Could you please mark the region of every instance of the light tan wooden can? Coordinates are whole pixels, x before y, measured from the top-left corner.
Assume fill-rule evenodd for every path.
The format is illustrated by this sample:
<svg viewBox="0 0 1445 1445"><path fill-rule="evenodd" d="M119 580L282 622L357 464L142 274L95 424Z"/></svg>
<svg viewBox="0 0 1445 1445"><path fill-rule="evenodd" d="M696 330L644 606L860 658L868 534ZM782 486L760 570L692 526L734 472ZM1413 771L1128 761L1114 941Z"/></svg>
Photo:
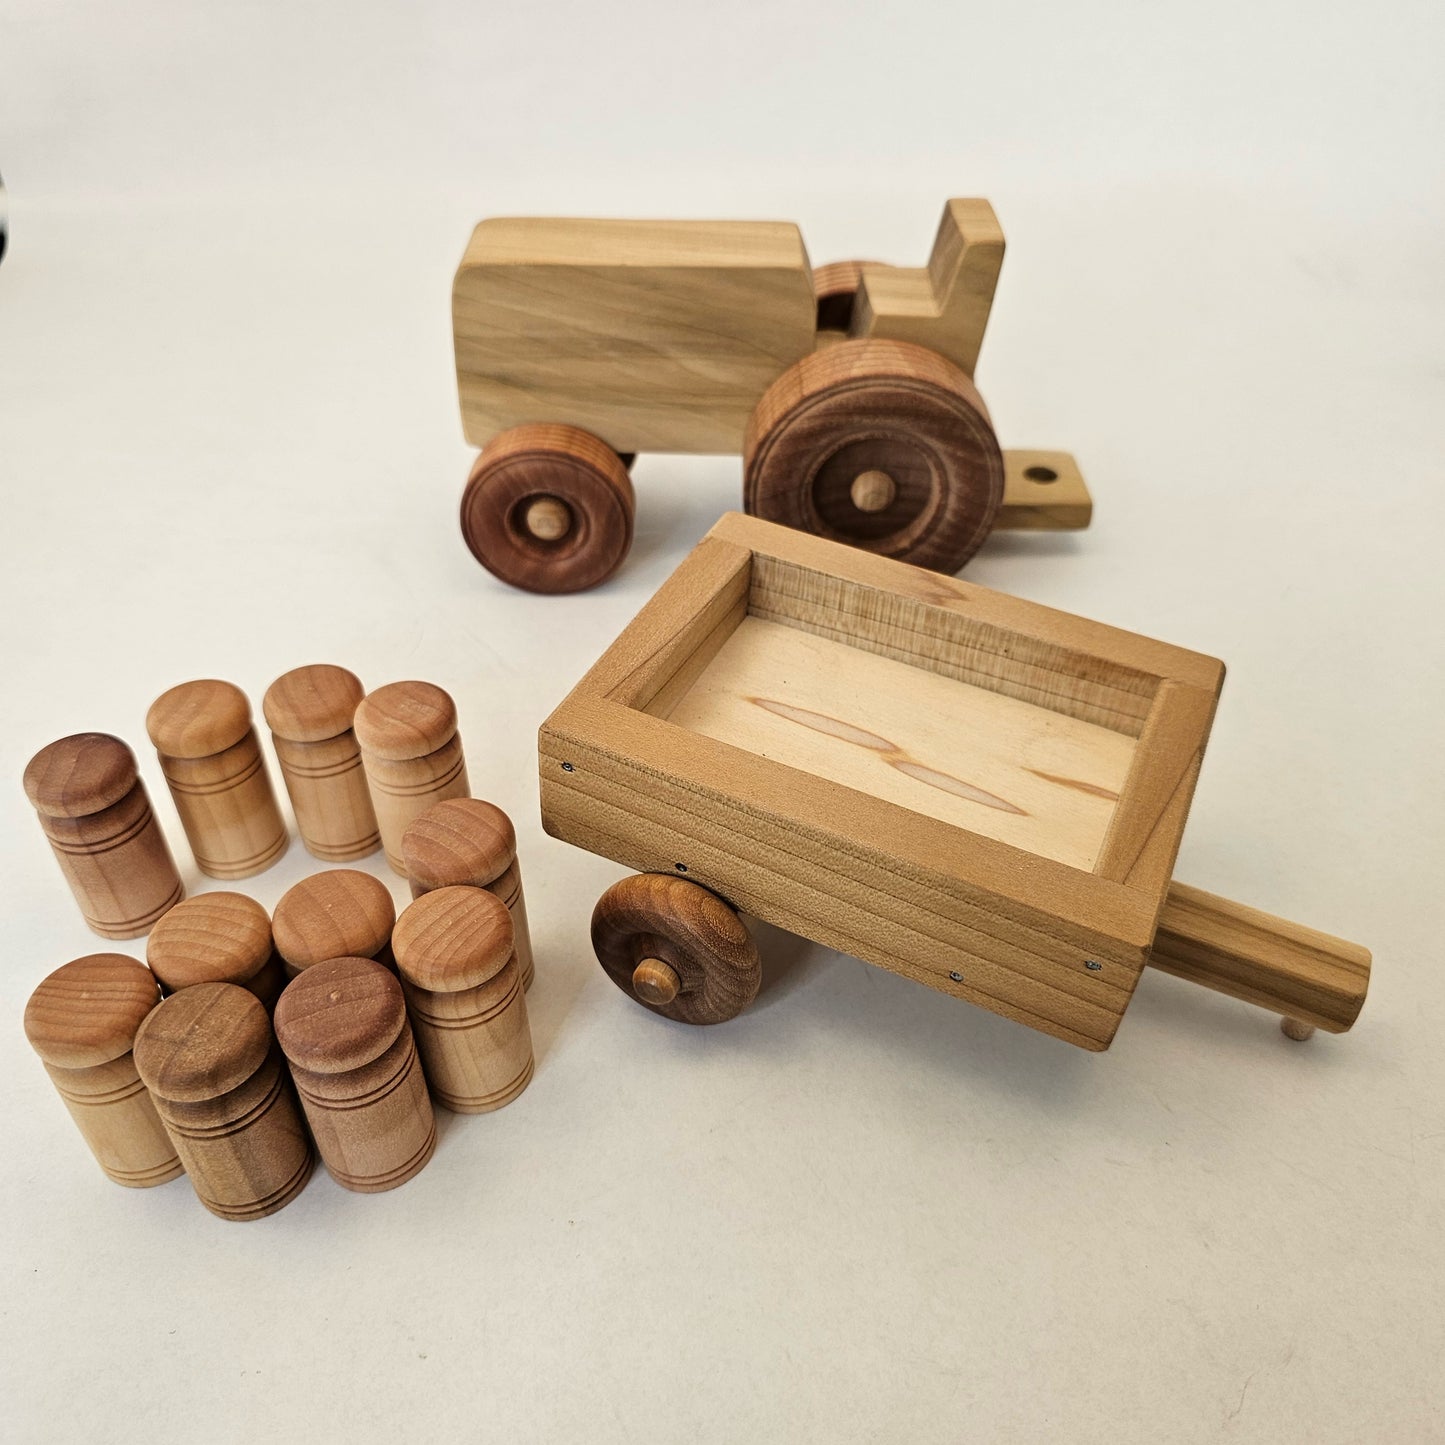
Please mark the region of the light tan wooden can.
<svg viewBox="0 0 1445 1445"><path fill-rule="evenodd" d="M88 927L105 938L128 939L142 936L183 897L184 889L169 848L138 774L134 754L121 739L101 733L84 733L60 739L38 752L24 770L24 787Z"/></svg>
<svg viewBox="0 0 1445 1445"><path fill-rule="evenodd" d="M157 984L147 967L124 955L100 953L77 959L52 972L32 993L24 1014L24 1030L102 1171L115 1183L140 1189L163 1183L183 1173L183 1166L136 1068L133 1051L137 1030L161 999Z"/></svg>
<svg viewBox="0 0 1445 1445"><path fill-rule="evenodd" d="M514 929L516 951L524 989L530 989L534 975L534 961L513 825L504 810L482 799L465 798L444 801L433 805L409 825L402 839L402 861L414 899L436 889L451 886L481 887L495 894L510 910Z"/></svg>
<svg viewBox="0 0 1445 1445"><path fill-rule="evenodd" d="M287 986L276 1009L275 1028L322 1159L335 1181L356 1192L380 1192L397 1187L417 1175L432 1157L436 1141L435 1118L397 978L373 959L338 958L308 968Z"/></svg>
<svg viewBox="0 0 1445 1445"><path fill-rule="evenodd" d="M346 669L327 663L297 667L276 680L265 693L262 706L304 846L317 858L327 862L349 862L371 854L380 847L380 835L352 723L355 710L365 694L360 681Z"/></svg>
<svg viewBox="0 0 1445 1445"><path fill-rule="evenodd" d="M244 694L232 684L217 680L198 680L172 688L151 704L146 724L200 871L219 879L240 879L261 872L284 853L288 839Z"/></svg>
<svg viewBox="0 0 1445 1445"><path fill-rule="evenodd" d="M256 995L271 1011L286 981L281 959L274 949L271 921L263 905L248 896L232 891L216 891L198 895L176 906L158 924L147 941L147 962L166 994L207 982L235 983Z"/></svg>
<svg viewBox="0 0 1445 1445"><path fill-rule="evenodd" d="M135 1062L203 1206L226 1220L249 1221L275 1213L297 1196L311 1175L315 1157L264 1008L254 993L233 984L209 982L188 987L168 997L144 1022L136 1039Z"/></svg>
<svg viewBox="0 0 1445 1445"><path fill-rule="evenodd" d="M409 1011L428 1078L437 1101L458 1113L482 1113L498 1109L516 1098L532 1079L534 1063L527 1009L515 951L511 915L492 893L471 887L447 887L427 893L403 910L392 941Z"/></svg>
<svg viewBox="0 0 1445 1445"><path fill-rule="evenodd" d="M393 870L405 877L401 846L404 831L413 820L438 801L469 796L470 791L454 702L444 690L426 682L411 681L389 684L367 695L356 710L354 723L384 850Z"/></svg>

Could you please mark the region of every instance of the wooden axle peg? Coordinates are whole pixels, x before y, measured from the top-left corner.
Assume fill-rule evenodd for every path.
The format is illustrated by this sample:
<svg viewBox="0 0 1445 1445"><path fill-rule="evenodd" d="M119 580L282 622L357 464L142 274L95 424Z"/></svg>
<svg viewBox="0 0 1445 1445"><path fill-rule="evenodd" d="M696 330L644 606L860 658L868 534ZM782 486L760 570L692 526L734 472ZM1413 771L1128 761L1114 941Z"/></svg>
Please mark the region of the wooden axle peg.
<svg viewBox="0 0 1445 1445"><path fill-rule="evenodd" d="M516 1098L531 1080L534 1064L527 1010L516 957L511 916L500 900L484 889L449 887L428 892L409 905L398 920L394 941L398 969L425 1071L437 1101L458 1113L482 1113L498 1109Z"/></svg>
<svg viewBox="0 0 1445 1445"><path fill-rule="evenodd" d="M136 1039L135 1061L202 1204L217 1217L238 1221L254 1220L278 1211L298 1195L312 1173L313 1153L263 1005L254 994L234 984L211 982L194 985L170 996L148 1016Z"/></svg>
<svg viewBox="0 0 1445 1445"><path fill-rule="evenodd" d="M262 904L239 892L219 891L198 895L177 905L159 923L147 941L147 962L167 995L204 982L228 982L249 990L271 1011L286 980L281 961L274 949L271 921Z"/></svg>
<svg viewBox="0 0 1445 1445"><path fill-rule="evenodd" d="M175 686L155 701L147 714L146 724L200 871L220 879L240 879L261 872L285 852L288 839L252 723L249 703L238 687L220 680L200 680Z"/></svg>
<svg viewBox="0 0 1445 1445"><path fill-rule="evenodd" d="M396 915L392 895L386 884L372 875L353 869L332 869L315 874L294 885L277 904L272 925L277 948L288 978L294 978L306 969L336 957L362 957L378 961L387 968L394 968L390 945Z"/></svg>
<svg viewBox="0 0 1445 1445"><path fill-rule="evenodd" d="M632 990L642 1002L657 1006L663 1006L673 1003L681 988L681 981L677 973L671 966L661 959L646 957L638 963L632 974Z"/></svg>
<svg viewBox="0 0 1445 1445"><path fill-rule="evenodd" d="M121 954L95 954L69 962L49 975L32 993L24 1014L24 1030L101 1169L113 1182L130 1187L149 1187L166 1182L184 1172L180 1158L137 1071L133 1050L138 1029L161 999L156 981L145 966Z"/></svg>
<svg viewBox="0 0 1445 1445"><path fill-rule="evenodd" d="M340 1185L356 1192L380 1192L397 1187L416 1175L432 1157L436 1141L435 1119L399 983L383 966L369 959L339 957L306 970L286 987L276 1010L274 1025L324 1165Z"/></svg>
<svg viewBox="0 0 1445 1445"><path fill-rule="evenodd" d="M604 582L622 562L631 546L635 511L634 492L624 459L597 436L570 425L524 424L508 429L492 439L476 460L461 505L461 528L468 547L487 570L512 585L544 594L581 591Z"/></svg>
<svg viewBox="0 0 1445 1445"><path fill-rule="evenodd" d="M470 791L454 702L444 690L426 682L408 681L390 684L367 694L356 710L354 724L372 800L388 862L397 873L406 876L400 844L407 825L427 809L442 800L467 797Z"/></svg>
<svg viewBox="0 0 1445 1445"><path fill-rule="evenodd" d="M556 542L568 535L574 524L572 512L565 502L555 497L545 496L536 499L527 508L524 519L528 530L532 536L543 542Z"/></svg>
<svg viewBox="0 0 1445 1445"><path fill-rule="evenodd" d="M264 695L263 707L304 847L324 862L348 862L369 855L380 846L379 832L353 726L353 716L365 693L359 680L346 669L324 663L296 668L275 681Z"/></svg>
<svg viewBox="0 0 1445 1445"><path fill-rule="evenodd" d="M469 798L448 800L434 805L409 825L402 839L403 868L410 882L413 899L440 887L461 886L484 888L497 896L511 912L517 954L524 989L530 989L534 975L534 960L513 825L504 811L487 801Z"/></svg>
<svg viewBox="0 0 1445 1445"><path fill-rule="evenodd" d="M855 507L866 513L880 512L892 505L897 496L898 486L886 472L875 469L871 469L858 474L850 486L850 497Z"/></svg>
<svg viewBox="0 0 1445 1445"><path fill-rule="evenodd" d="M593 947L604 969L617 985L655 1012L681 1022L698 1024L722 1022L741 1013L755 997L761 981L760 957L745 926L730 906L694 882L670 875L644 874L628 877L606 891L595 906L591 926Z"/></svg>
<svg viewBox="0 0 1445 1445"><path fill-rule="evenodd" d="M134 754L122 740L102 733L84 733L58 740L37 753L24 770L24 787L88 927L105 938L124 939L139 937L183 897L184 889L169 848L138 775Z"/></svg>

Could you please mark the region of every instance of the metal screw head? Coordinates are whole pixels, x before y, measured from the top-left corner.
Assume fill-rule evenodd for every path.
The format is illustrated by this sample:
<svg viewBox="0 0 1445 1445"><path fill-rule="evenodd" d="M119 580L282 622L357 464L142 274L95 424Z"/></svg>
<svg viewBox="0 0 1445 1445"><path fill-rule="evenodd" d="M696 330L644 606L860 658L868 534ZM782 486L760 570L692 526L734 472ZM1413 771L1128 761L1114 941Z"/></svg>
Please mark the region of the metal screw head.
<svg viewBox="0 0 1445 1445"><path fill-rule="evenodd" d="M1097 972L1102 971L1103 964L1095 960L1086 960L1085 965L1086 969L1092 972Z"/></svg>
<svg viewBox="0 0 1445 1445"><path fill-rule="evenodd" d="M962 982L963 976L959 971L950 971L949 978L955 982Z"/></svg>
<svg viewBox="0 0 1445 1445"><path fill-rule="evenodd" d="M574 771L574 765L570 762L564 761L561 765L563 771L570 773Z"/></svg>

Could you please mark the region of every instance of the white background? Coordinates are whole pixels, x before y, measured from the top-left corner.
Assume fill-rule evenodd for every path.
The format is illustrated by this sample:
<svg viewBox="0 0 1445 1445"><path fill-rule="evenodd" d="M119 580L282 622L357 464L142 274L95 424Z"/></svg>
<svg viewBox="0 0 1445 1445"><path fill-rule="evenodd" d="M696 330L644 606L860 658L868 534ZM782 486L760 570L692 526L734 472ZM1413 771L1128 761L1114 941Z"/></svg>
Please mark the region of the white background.
<svg viewBox="0 0 1445 1445"><path fill-rule="evenodd" d="M1437 3L724 5L0 4L0 164L11 191L11 251L0 270L0 445L4 957L0 961L0 1434L13 1441L338 1439L1418 1442L1445 1439L1445 1010L1441 1010L1442 410L1442 12ZM816 262L857 255L920 264L947 195L989 195L1011 242L978 378L1005 444L1073 449L1097 497L1097 525L1081 536L996 538L968 569L972 579L1225 658L1231 670L1177 870L1188 881L1367 943L1377 974L1357 1031L1292 1046L1268 1015L1151 972L1109 1053L1095 1057L776 931L759 929L768 982L752 1012L714 1031L667 1025L625 1002L590 957L587 916L618 867L543 837L536 812L535 727L740 488L737 459L641 459L637 547L623 573L596 594L545 600L505 590L470 561L454 519L466 467L450 359L448 285L473 221L492 212L796 218ZM19 1029L26 994L50 968L93 949L18 786L28 755L55 736L95 728L129 738L192 886L196 875L142 729L149 700L178 680L220 675L259 695L282 670L318 659L346 664L368 683L427 677L457 696L474 786L516 818L536 941L535 1082L496 1116L445 1119L434 1163L394 1194L351 1196L321 1176L281 1215L242 1227L206 1215L185 1184L121 1191L96 1171ZM297 845L246 888L268 906L315 865Z"/></svg>

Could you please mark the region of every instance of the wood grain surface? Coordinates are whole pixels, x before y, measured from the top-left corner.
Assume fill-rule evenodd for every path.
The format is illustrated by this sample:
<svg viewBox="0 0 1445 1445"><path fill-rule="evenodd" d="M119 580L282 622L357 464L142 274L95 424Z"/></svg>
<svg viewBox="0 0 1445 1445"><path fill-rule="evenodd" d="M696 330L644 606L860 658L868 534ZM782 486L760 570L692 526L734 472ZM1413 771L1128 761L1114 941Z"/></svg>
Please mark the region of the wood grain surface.
<svg viewBox="0 0 1445 1445"><path fill-rule="evenodd" d="M286 850L288 838L251 719L249 703L238 687L219 680L198 680L173 687L151 705L146 725L199 869L210 876L226 880L250 877L268 867Z"/></svg>
<svg viewBox="0 0 1445 1445"><path fill-rule="evenodd" d="M264 696L263 708L303 844L314 857L329 862L348 862L367 856L380 847L380 836L352 724L355 710L365 693L360 682L349 670L329 664L313 664L291 670L273 683Z"/></svg>
<svg viewBox="0 0 1445 1445"><path fill-rule="evenodd" d="M144 785L137 773L134 753L120 738L87 732L62 739L43 748L31 760L24 773L24 787L87 926L103 937L122 940L142 936L184 896L184 887Z"/></svg>
<svg viewBox="0 0 1445 1445"><path fill-rule="evenodd" d="M1136 741L1125 734L774 622L747 616L668 715L674 724L911 809L1085 870L1092 870L1134 757Z"/></svg>
<svg viewBox="0 0 1445 1445"><path fill-rule="evenodd" d="M409 905L398 921L394 942L398 970L426 1075L436 1100L457 1113L491 1112L516 1098L531 1080L534 1065L527 1011L515 949L511 915L499 897L476 887L454 886L429 891Z"/></svg>
<svg viewBox="0 0 1445 1445"><path fill-rule="evenodd" d="M681 872L758 917L1089 1049L1107 1048L1142 970L1169 878L1157 870L1182 829L1194 768L1186 766L1127 885L664 721L638 708L670 709L707 667L747 615L838 643L1113 732L1136 751L1165 679L1217 694L1224 669L1213 659L751 518L723 518L545 724L539 737L543 818L548 831L642 872ZM1198 739L1174 739L1189 759L1198 755Z"/></svg>
<svg viewBox="0 0 1445 1445"><path fill-rule="evenodd" d="M389 971L370 959L339 957L307 970L289 984L276 1008L275 1029L322 1160L338 1184L357 1192L381 1192L397 1187L416 1175L430 1161L436 1145L435 1121L399 983Z"/></svg>
<svg viewBox="0 0 1445 1445"><path fill-rule="evenodd" d="M737 453L750 411L775 376L814 348L815 306L808 262L797 226L784 223L494 218L476 226L453 287L453 322L459 390L466 438L480 447L505 428L532 422L568 422L593 433L618 452Z"/></svg>
<svg viewBox="0 0 1445 1445"><path fill-rule="evenodd" d="M744 442L744 508L753 515L938 571L953 573L971 557L991 530L1004 498L1004 462L983 400L964 371L922 346L887 340L852 340L819 351L799 361L767 390L749 422ZM893 486L886 506L859 508L853 491L863 476L885 477Z"/></svg>
<svg viewBox="0 0 1445 1445"><path fill-rule="evenodd" d="M183 1173L183 1166L136 1068L132 1046L141 1024L161 1000L157 982L145 966L122 954L97 954L71 961L48 975L32 993L24 1014L24 1031L97 1163L110 1180L127 1187L145 1188L163 1183Z"/></svg>
<svg viewBox="0 0 1445 1445"><path fill-rule="evenodd" d="M272 1008L286 980L281 960L274 950L270 916L259 902L238 892L212 891L186 900L171 910L153 930L147 943L147 963L168 994L205 982L235 983L255 994L268 1009Z"/></svg>
<svg viewBox="0 0 1445 1445"><path fill-rule="evenodd" d="M703 887L680 877L642 873L613 884L599 899L592 914L592 945L605 971L618 986L650 1010L677 1021L692 1024L720 1023L737 1016L754 1000L761 982L761 964L754 942L734 909ZM661 964L677 982L669 998L658 986ZM640 988L635 981L638 968L644 964Z"/></svg>
<svg viewBox="0 0 1445 1445"><path fill-rule="evenodd" d="M573 425L530 424L511 428L491 440L473 465L461 504L461 528L466 545L481 564L508 584L539 593L556 594L583 590L601 584L619 567L630 549L634 532L635 496L629 473L620 456L599 438Z"/></svg>
<svg viewBox="0 0 1445 1445"><path fill-rule="evenodd" d="M135 1061L201 1202L211 1213L228 1220L249 1221L275 1213L297 1196L310 1177L313 1163L311 1145L273 1038L266 1009L252 993L231 983L200 983L172 995L150 1014L136 1038Z"/></svg>

